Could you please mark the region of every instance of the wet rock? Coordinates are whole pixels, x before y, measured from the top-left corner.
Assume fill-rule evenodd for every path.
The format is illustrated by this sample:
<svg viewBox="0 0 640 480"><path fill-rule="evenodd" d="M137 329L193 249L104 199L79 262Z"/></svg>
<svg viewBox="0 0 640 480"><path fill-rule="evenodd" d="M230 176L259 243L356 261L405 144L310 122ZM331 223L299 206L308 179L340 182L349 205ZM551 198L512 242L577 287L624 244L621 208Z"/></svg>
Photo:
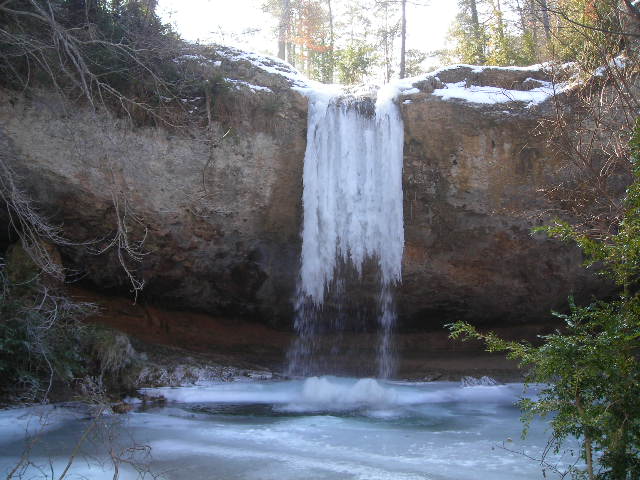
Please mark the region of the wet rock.
<svg viewBox="0 0 640 480"><path fill-rule="evenodd" d="M111 405L111 409L114 413L119 414L126 414L130 412L134 409L134 405L130 403L124 402L119 402Z"/></svg>

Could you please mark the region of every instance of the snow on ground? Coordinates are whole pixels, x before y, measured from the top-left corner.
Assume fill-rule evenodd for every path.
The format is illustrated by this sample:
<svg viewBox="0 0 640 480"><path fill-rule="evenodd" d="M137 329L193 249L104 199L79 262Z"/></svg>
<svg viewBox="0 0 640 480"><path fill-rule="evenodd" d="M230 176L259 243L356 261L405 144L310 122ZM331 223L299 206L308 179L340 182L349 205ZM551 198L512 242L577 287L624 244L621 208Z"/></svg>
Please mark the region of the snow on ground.
<svg viewBox="0 0 640 480"><path fill-rule="evenodd" d="M427 74L429 76L437 76L440 74L445 72L462 68L468 68L474 73L481 73L493 70L519 72L534 72L545 71L551 68L551 63L547 62L542 64L536 64L528 66L499 66L483 65L485 66L466 64L459 64L447 65Z"/></svg>
<svg viewBox="0 0 640 480"><path fill-rule="evenodd" d="M284 77L291 81L294 86L305 88L309 86L309 80L307 79L291 65L279 58L266 55L261 55L229 47L215 51L217 54L232 61L246 61L266 72Z"/></svg>
<svg viewBox="0 0 640 480"><path fill-rule="evenodd" d="M447 83L433 91L434 95L446 100L461 100L471 103L485 105L492 105L512 102L523 103L528 108L538 105L569 88L569 83L556 83L532 79L527 80L539 83L538 87L528 90L505 89L493 86L481 86L470 84L466 81ZM309 79L285 61L275 57L248 52L232 47L219 47L215 52L217 56L234 62L241 61L249 62L253 66L267 73L283 77L288 80L292 87L304 95L322 98L329 102L331 98L353 91L358 95L366 91L369 87L349 88L344 86L323 84ZM420 93L420 89L414 87L415 83L432 78L438 78L439 74L453 70L466 68L477 74L494 70L518 72L538 72L551 69L551 64L540 64L523 67L480 66L460 64L441 68L428 74L410 78L393 80L389 84L374 86L378 91L378 98L393 99L400 95L411 95ZM199 54L184 54L173 61L179 62L186 61L193 61L218 67L222 64L220 60L209 59ZM239 89L247 88L254 92L274 93L270 88L252 84L243 80L225 79Z"/></svg>
<svg viewBox="0 0 640 480"><path fill-rule="evenodd" d="M466 101L470 103L483 104L497 104L511 102L517 102L526 103L527 108L540 104L562 91L566 88L566 84L554 84L551 82L541 82L542 86L528 90L515 90L499 88L500 87L467 85L466 81L452 83L447 83L443 88L435 89L433 95L440 97L444 100L457 99Z"/></svg>
<svg viewBox="0 0 640 480"><path fill-rule="evenodd" d="M243 88L247 88L253 91L253 92L257 92L262 91L260 92L274 93L270 88L256 85L250 83L242 80L233 79L225 78L225 82L226 81L232 84L235 88L239 89Z"/></svg>

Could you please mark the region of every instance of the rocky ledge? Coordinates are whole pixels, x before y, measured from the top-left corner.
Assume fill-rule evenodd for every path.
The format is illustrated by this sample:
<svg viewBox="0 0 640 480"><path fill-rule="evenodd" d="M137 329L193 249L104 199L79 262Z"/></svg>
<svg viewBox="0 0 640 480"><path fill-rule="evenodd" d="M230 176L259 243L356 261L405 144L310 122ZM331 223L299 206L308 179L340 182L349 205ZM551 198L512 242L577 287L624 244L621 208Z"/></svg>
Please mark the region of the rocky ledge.
<svg viewBox="0 0 640 480"><path fill-rule="evenodd" d="M193 65L216 81L225 80L209 125L184 132L163 126L132 127L129 120L64 102L44 92L37 98L6 91L0 93L0 157L20 175L20 183L71 242L59 249L70 279L89 287L126 295L131 287L120 256L130 272L146 284L139 301L233 318L247 318L283 328L290 327L300 248L302 173L306 136L306 100L301 91L308 87L295 70L279 61L221 47L194 48L174 61ZM582 298L606 294L610 289L581 267L581 254L576 248L530 234L533 226L548 220L545 212L554 207L539 192L568 174L537 127L540 117L551 108L553 96L569 87L554 82L547 66L511 69L456 66L402 82L399 98L405 125L404 189L405 248L402 283L397 299L401 323L405 328L432 329L452 320L465 319L509 325L545 319L551 309L563 309L570 293ZM16 240L9 228L0 229L0 247ZM201 99L183 99L190 112L203 108Z"/></svg>

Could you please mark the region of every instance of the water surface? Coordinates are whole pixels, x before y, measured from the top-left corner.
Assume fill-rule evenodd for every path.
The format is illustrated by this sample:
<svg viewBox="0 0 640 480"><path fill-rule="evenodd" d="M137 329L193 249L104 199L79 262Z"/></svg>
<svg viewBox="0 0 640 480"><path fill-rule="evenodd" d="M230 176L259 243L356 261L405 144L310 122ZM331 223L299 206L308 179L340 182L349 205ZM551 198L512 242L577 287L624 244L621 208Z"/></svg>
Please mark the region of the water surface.
<svg viewBox="0 0 640 480"><path fill-rule="evenodd" d="M410 383L328 377L314 377L306 380L279 382L235 382L193 387L155 389L146 393L163 395L169 400L165 406L137 410L125 416L106 416L85 442L68 478L113 478L113 463L104 453L108 448L163 474L163 478L180 480L215 479L226 480L351 479L374 480L378 479L497 480L557 478L548 468L544 478L541 465L521 453L537 458L542 455L548 436L545 423L535 422L526 441L520 440L519 408L514 404L522 395L522 384L464 386L454 382ZM59 476L75 443L90 422L86 413L76 409L51 407L45 412L48 423L31 455L33 462L23 478L51 478L50 468ZM31 435L41 428L32 408L0 412L0 475L5 476L22 452L27 424ZM550 453L546 460L562 467L575 460L569 456ZM131 465L121 464L121 478L134 478L138 476ZM145 449L127 450L133 444L150 447L150 455Z"/></svg>

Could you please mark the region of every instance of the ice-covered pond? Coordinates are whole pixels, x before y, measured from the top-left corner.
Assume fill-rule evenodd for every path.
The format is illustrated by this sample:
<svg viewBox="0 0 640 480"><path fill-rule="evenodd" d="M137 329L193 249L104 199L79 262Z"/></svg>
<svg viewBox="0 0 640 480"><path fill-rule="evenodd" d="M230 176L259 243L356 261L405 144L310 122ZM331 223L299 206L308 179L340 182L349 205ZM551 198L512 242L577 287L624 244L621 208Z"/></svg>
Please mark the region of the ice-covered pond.
<svg viewBox="0 0 640 480"><path fill-rule="evenodd" d="M522 384L490 385L467 385L450 382L413 383L322 377L296 381L219 383L205 386L157 389L152 392L167 397L167 405L135 410L127 415L104 415L80 445L67 478L114 478L113 461L108 453L125 460L117 462L121 479L138 478L135 468L142 466L167 479L196 480L379 479L498 480L555 478L552 471L543 472L539 463L529 458L542 456L548 437L545 424L541 421L534 424L526 440L520 440L519 409L514 404L522 395ZM51 406L47 408L0 410L0 476L5 477L19 461L25 447L25 434L38 438L26 461L16 472L16 478L59 478L80 438L92 423L86 409ZM551 452L546 457L547 462L564 465L576 459Z"/></svg>

